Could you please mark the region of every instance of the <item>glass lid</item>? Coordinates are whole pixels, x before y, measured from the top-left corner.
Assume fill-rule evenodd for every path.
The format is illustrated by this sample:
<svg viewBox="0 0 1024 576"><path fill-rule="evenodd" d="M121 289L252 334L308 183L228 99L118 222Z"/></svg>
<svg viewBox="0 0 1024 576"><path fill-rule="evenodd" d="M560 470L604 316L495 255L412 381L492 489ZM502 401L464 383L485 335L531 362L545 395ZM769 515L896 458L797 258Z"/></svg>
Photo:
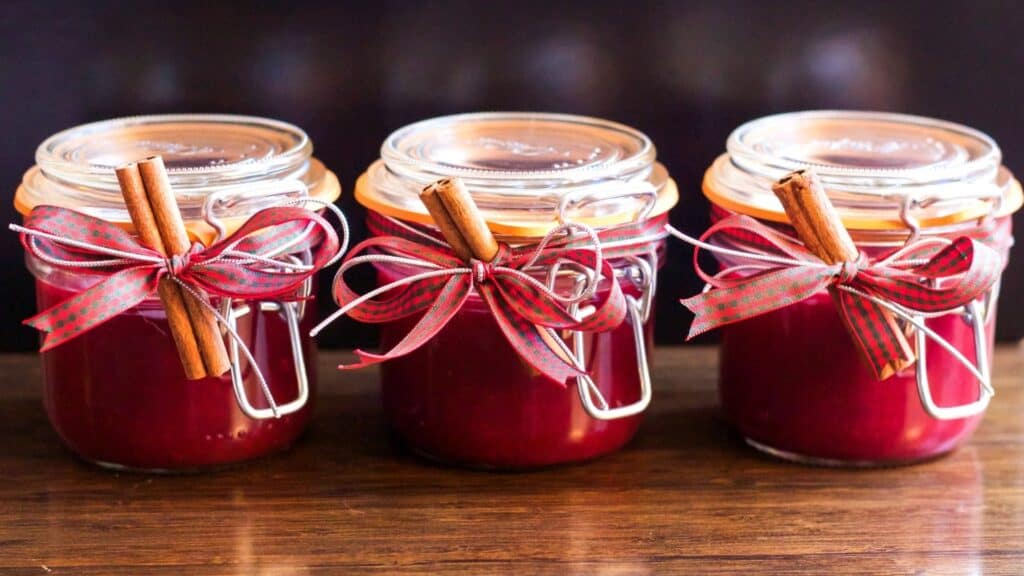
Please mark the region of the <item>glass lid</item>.
<svg viewBox="0 0 1024 576"><path fill-rule="evenodd" d="M674 201L675 191L663 167L655 162L656 150L650 140L639 131L617 123L580 116L533 113L473 113L430 119L401 128L386 139L381 150L381 159L374 163L357 185L356 196L366 206L393 216L420 222L430 222L418 196L423 187L446 176L463 178L486 219L495 227L549 228L561 219L618 224L668 208Z"/></svg>
<svg viewBox="0 0 1024 576"><path fill-rule="evenodd" d="M1020 188L1001 164L1001 151L991 138L976 130L953 123L909 115L845 111L814 111L782 114L758 119L738 127L728 138L727 152L716 160L706 174L704 190L712 201L732 210L775 221L785 221L785 214L771 190L772 183L793 170L811 168L817 172L846 224L853 229L882 229L907 227L908 221L927 225L943 225L978 217L993 211L1008 213L1020 207Z"/></svg>
<svg viewBox="0 0 1024 576"><path fill-rule="evenodd" d="M36 151L36 165L26 173L16 199L19 210L26 211L37 204L53 204L76 209L114 221L127 221L114 169L119 166L155 155L162 155L184 217L190 219L199 218L206 196L216 192L225 193L225 204L236 207L232 215L253 212L284 195L297 195L321 185L327 175L321 163L311 159L312 145L304 131L290 124L262 118L230 115L157 115L106 120L72 128L51 136Z"/></svg>
<svg viewBox="0 0 1024 576"><path fill-rule="evenodd" d="M519 178L533 180L566 179L576 180L616 176L649 169L655 158L655 147L644 134L620 124L578 116L546 114L527 114L480 113L444 117L420 122L405 127L391 134L382 146L381 155L391 170L415 176L422 172L436 171L439 176L460 176L468 178Z"/></svg>

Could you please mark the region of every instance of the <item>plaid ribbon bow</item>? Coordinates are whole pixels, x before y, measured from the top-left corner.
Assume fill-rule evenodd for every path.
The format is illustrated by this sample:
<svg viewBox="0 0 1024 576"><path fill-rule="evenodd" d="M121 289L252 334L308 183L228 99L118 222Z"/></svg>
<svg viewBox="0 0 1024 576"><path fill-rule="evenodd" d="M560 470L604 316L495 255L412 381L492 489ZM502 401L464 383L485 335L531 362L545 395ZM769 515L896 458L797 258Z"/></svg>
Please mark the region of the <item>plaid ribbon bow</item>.
<svg viewBox="0 0 1024 576"><path fill-rule="evenodd" d="M371 238L354 247L337 272L333 292L340 309L314 330L313 335L342 314L367 323L385 323L423 312L422 318L394 348L379 354L357 350L360 363L339 367L352 370L412 353L439 332L462 307L474 289L485 302L512 348L545 377L564 385L569 378L585 375L585 369L576 364L551 330L603 332L617 327L625 320L626 300L602 246L614 239L610 253L619 255L631 238L635 247L638 238L662 233L663 221L650 222L597 235L591 229L572 224L557 228L536 245L515 247L500 242L498 254L492 262L462 261L445 242L424 231L371 213L369 227L373 232L387 234ZM597 280L591 280L583 293L573 296L560 295L536 278L539 272L559 264L589 270L593 278L611 279L609 291L597 292ZM405 276L360 296L343 280L346 271L362 264L380 264ZM594 306L594 312L579 320L567 311L571 304L585 302ZM570 228L583 229L587 234L566 235Z"/></svg>
<svg viewBox="0 0 1024 576"><path fill-rule="evenodd" d="M337 234L327 221L313 211L291 206L267 208L256 213L233 234L208 247L196 242L186 254L168 258L141 244L138 239L110 222L68 209L54 206L37 206L26 218L23 226L11 225L11 229L20 233L23 246L34 256L58 269L80 273L84 270L106 277L98 283L63 302L28 319L25 323L46 333L41 351L46 351L90 330L135 306L154 294L162 277L171 276L186 289L234 299L257 300L271 298L294 300L298 298L298 290L306 279L338 257L341 249ZM295 253L311 249L311 264L298 264L276 258L282 252ZM219 321L225 323L220 314L213 310Z"/></svg>
<svg viewBox="0 0 1024 576"><path fill-rule="evenodd" d="M912 323L914 313L938 313L962 307L985 294L1000 277L1004 261L997 250L966 236L952 240L933 238L916 241L879 260L871 260L862 255L858 261L829 265L822 261L798 241L747 216L734 215L717 222L696 241L674 230L673 234L696 246L694 257L694 268L710 288L704 292L681 302L696 315L687 339L712 329L776 310L804 300L830 286L836 286L838 308L856 343L878 378L883 366L896 359L899 351L889 325L882 317L883 308ZM700 249L713 250L723 267L717 274L708 274L699 265L698 258ZM708 242L714 235L720 238L715 244Z"/></svg>

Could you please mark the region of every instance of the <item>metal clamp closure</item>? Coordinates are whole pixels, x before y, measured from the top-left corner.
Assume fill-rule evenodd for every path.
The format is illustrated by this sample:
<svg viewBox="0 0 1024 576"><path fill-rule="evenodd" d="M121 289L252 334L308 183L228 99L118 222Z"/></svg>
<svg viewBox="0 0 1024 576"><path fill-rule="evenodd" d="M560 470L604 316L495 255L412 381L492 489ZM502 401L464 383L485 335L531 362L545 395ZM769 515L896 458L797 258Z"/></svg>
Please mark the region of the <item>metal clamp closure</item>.
<svg viewBox="0 0 1024 576"><path fill-rule="evenodd" d="M270 408L256 408L249 399L246 391L242 368L240 364L238 345L233 339L230 343L229 352L232 366L231 375L234 390L239 407L248 417L255 419L271 419L296 412L305 406L309 397L309 384L302 347L301 333L299 329L300 316L297 303L291 302L259 301L258 306L260 312L270 312L281 311L287 324L297 383L297 398L287 403L277 403L277 414ZM253 312L248 303L232 308L230 313L226 316L231 327L236 328L238 319Z"/></svg>
<svg viewBox="0 0 1024 576"><path fill-rule="evenodd" d="M273 419L296 412L307 404L309 397L309 383L302 344L300 323L305 314L306 302L312 291L312 278L307 278L303 284L299 299L293 302L261 301L257 302L258 312L280 312L286 322L296 375L297 395L295 399L284 404L273 401L277 408L255 408L247 393L238 342L229 338L230 373L237 403L242 412L252 419ZM216 232L215 242L223 239L228 231L216 213L217 208L228 205L237 198L224 191L216 191L209 194L203 206L202 217ZM246 194L245 201L251 201L255 198L264 200L278 196L308 197L308 188L298 180L249 189ZM224 298L220 304L220 311L231 330L237 330L238 320L246 315L256 313L248 302L236 306L231 299ZM295 263L309 264L313 258L307 249L301 256L282 254L312 230L311 225L289 245L282 246L266 256L284 257ZM269 396L269 388L263 391Z"/></svg>
<svg viewBox="0 0 1024 576"><path fill-rule="evenodd" d="M584 410L593 418L601 420L613 420L633 416L642 412L648 407L652 398L652 390L644 327L650 316L656 282L655 277L656 266L653 260L656 256L652 253L642 256L625 258L631 265L615 271L617 277L609 280L617 282L619 275L628 278L642 291L639 299L631 295L626 296L628 320L632 327L640 390L640 397L636 402L622 406L611 407L593 378L586 375L577 378L578 393ZM587 365L585 339L584 332L572 331L572 348L553 330L548 329L552 339L562 347L563 352L570 356L579 369L585 370ZM575 304L569 308L569 312L580 319L593 312L593 307ZM574 289L574 294L580 294L592 279L584 274L577 274Z"/></svg>
<svg viewBox="0 0 1024 576"><path fill-rule="evenodd" d="M1002 194L998 192L983 192L967 195L961 195L955 198L939 198L930 196L918 197L910 195L897 196L899 205L899 217L910 232L904 245L909 245L920 237L922 227L918 218L911 213L918 208L925 208L937 205L968 200L977 200L988 204L988 210L978 218L978 225L983 225L993 217L999 210L1002 204L1003 198Z"/></svg>
<svg viewBox="0 0 1024 576"><path fill-rule="evenodd" d="M304 407L308 400L309 392L309 384L303 350L300 323L305 313L305 303L312 292L312 278L307 278L303 283L298 300L293 302L265 301L258 302L258 312L280 312L283 316L287 326L298 391L296 399L284 404L277 403L277 413L271 408L260 409L255 408L247 395L240 358L238 343L231 338L229 345L229 356L231 364L231 376L237 402L243 413L254 419L270 419L293 413ZM252 307L247 302L235 307L229 299L222 303L222 314L226 318L231 329L236 330L238 319L253 312ZM311 255L307 250L301 258L293 255L288 258L298 263L311 261Z"/></svg>
<svg viewBox="0 0 1024 576"><path fill-rule="evenodd" d="M967 305L961 314L973 327L976 370L972 370L979 385L978 399L970 403L954 406L940 406L936 404L932 395L928 375L926 351L926 332L917 328L915 342L917 350L918 364L915 370L919 395L923 406L930 416L942 420L949 420L965 418L979 414L985 410L994 394L991 379L988 355L988 348L985 329L988 310L983 310L980 302L976 300ZM985 307L990 309L994 300L989 300ZM918 316L917 319L922 325L925 318Z"/></svg>
<svg viewBox="0 0 1024 576"><path fill-rule="evenodd" d="M563 196L558 207L558 223L563 224L571 220L569 216L570 210L578 210L584 207L619 200L639 199L643 202L631 221L641 221L648 217L656 205L658 198L658 190L649 182L626 182L616 181L604 185L592 186L585 188L579 193L573 193Z"/></svg>

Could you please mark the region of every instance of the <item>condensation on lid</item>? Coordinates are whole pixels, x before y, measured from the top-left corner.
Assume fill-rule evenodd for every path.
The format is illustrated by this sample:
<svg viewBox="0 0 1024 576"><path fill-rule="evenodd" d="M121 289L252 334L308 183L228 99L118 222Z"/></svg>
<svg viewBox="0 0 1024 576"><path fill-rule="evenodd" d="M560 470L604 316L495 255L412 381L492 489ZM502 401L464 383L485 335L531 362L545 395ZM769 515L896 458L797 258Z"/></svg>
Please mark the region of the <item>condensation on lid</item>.
<svg viewBox="0 0 1024 576"><path fill-rule="evenodd" d="M1006 196L1015 194L1013 180L1001 166L1001 152L995 142L984 133L958 124L909 115L850 111L814 111L782 114L758 119L738 127L728 138L727 151L707 172L704 189L712 200L731 209L774 220L785 220L782 208L771 191L771 184L792 170L812 168L817 172L847 225L884 228L902 226L899 210L906 203L920 222L945 222L973 217L988 206L1015 209L1016 197L1005 203Z"/></svg>
<svg viewBox="0 0 1024 576"><path fill-rule="evenodd" d="M431 119L406 126L389 135L382 147L380 160L371 165L355 194L365 205L402 218L422 221L427 213L417 197L423 187L444 177L462 177L488 222L548 225L557 221L560 209L567 219L630 217L653 205L669 179L663 167L655 162L656 149L645 135L627 126L599 119L571 115L514 112L508 113L471 113Z"/></svg>

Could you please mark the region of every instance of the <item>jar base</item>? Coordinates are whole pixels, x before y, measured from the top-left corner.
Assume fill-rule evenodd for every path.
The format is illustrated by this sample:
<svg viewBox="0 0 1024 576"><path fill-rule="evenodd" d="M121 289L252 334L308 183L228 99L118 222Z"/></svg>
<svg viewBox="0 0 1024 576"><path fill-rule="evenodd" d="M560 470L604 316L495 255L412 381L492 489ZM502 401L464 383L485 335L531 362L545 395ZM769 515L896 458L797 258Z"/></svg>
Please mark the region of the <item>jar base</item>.
<svg viewBox="0 0 1024 576"><path fill-rule="evenodd" d="M420 448L407 445L404 447L415 456L435 465L439 466L484 472L503 473L531 472L585 464L602 458L617 450L571 459L560 461L541 463L517 464L497 464L482 462L460 461L438 456Z"/></svg>
<svg viewBox="0 0 1024 576"><path fill-rule="evenodd" d="M210 469L205 467L183 468L178 469L174 468L153 468L137 467L110 462L82 459L85 462L107 471L118 473L158 475L184 475L204 472ZM231 464L225 464L224 466L231 466ZM214 469L218 468L215 464Z"/></svg>
<svg viewBox="0 0 1024 576"><path fill-rule="evenodd" d="M760 452L778 459L793 463L807 466L837 468L863 469L907 466L927 462L941 458L953 452L955 447L933 454L918 458L883 460L853 460L819 457L806 455L775 448L744 436L743 439L746 444Z"/></svg>
<svg viewBox="0 0 1024 576"><path fill-rule="evenodd" d="M157 468L139 467L96 460L82 460L85 462L106 471L117 473L160 476L193 475L229 470L241 467L255 460L264 458L258 457L251 460L246 460L190 467L174 468Z"/></svg>
<svg viewBox="0 0 1024 576"><path fill-rule="evenodd" d="M492 454L487 457L477 454L453 452L443 449L435 450L421 442L414 442L400 430L392 426L390 432L395 448L423 460L432 465L485 472L505 473L528 472L585 464L608 456L620 451L633 441L640 427L640 416L635 416L625 420L633 420L626 431L613 440L609 439L600 447L591 446L587 449L578 449L557 454L535 454L530 458L515 457L509 454L500 455Z"/></svg>
<svg viewBox="0 0 1024 576"><path fill-rule="evenodd" d="M294 442L266 453L236 460L190 466L160 468L162 467L154 467L136 466L86 458L75 453L79 460L88 464L109 472L130 474L164 476L204 474L236 469L253 463L275 457L288 452L293 448Z"/></svg>

